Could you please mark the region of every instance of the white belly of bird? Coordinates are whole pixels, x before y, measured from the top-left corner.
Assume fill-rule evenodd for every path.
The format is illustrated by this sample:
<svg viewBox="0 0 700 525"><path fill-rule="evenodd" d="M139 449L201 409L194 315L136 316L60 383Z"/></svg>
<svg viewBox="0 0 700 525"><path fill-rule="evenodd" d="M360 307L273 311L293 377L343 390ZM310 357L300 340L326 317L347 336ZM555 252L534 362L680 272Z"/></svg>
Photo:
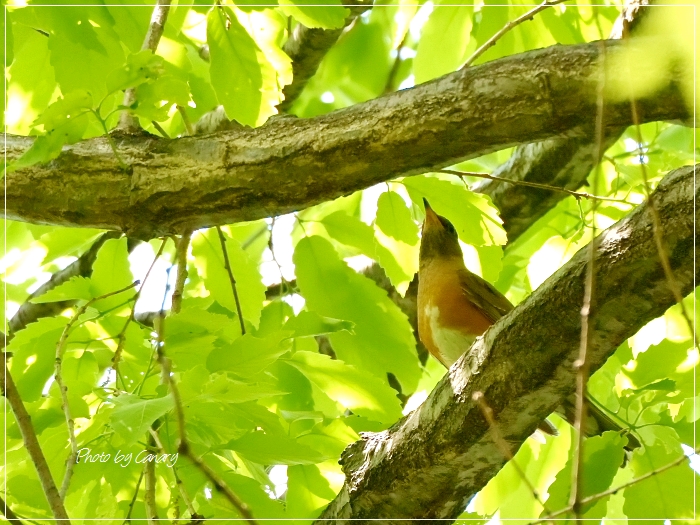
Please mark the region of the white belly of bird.
<svg viewBox="0 0 700 525"><path fill-rule="evenodd" d="M475 340L475 336L466 334L458 330L443 327L440 323L439 309L431 304L425 308L424 312L429 322L433 340L435 344L438 348L446 364L450 366L455 362L468 350Z"/></svg>

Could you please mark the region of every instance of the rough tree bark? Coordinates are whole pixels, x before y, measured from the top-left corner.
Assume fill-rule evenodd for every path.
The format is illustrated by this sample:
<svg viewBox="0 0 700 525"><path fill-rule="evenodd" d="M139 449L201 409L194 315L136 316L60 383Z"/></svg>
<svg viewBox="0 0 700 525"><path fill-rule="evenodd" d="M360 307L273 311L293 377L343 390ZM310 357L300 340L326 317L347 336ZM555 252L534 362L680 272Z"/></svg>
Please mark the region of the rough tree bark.
<svg viewBox="0 0 700 525"><path fill-rule="evenodd" d="M516 449L574 388L576 373L572 364L579 357L580 317L588 252L583 249L534 293L488 331L450 370L421 407L384 432L364 434L363 439L349 446L340 459L347 477L344 487L319 519L324 523L341 523L349 519L392 518L457 518L470 498L492 478L506 461L494 442L481 412L472 399L472 394L480 390L493 410L504 438ZM652 220L647 205L643 205L596 238L595 305L592 320L592 336L588 354L592 371L600 367L623 341L675 303L661 266L653 236ZM675 170L662 181L653 198L661 217L663 236L676 278L684 294L690 293L698 276L693 256L697 241L694 234L696 188L693 181L700 169L700 165Z"/></svg>
<svg viewBox="0 0 700 525"><path fill-rule="evenodd" d="M594 119L599 43L570 46L557 46L502 59L442 77L431 82L312 119L279 118L260 128L230 131L204 136L168 140L151 137L115 136L119 148L132 170L123 172L104 138L91 139L69 147L54 161L7 174L7 217L30 222L115 229L143 239L180 231L283 214L326 201L392 178L421 173L510 146L558 136L572 136ZM665 90L639 102L642 122L687 118L688 114L679 92L671 78ZM608 130L631 124L628 101L607 105L605 125ZM10 162L28 148L32 138L7 136L7 157ZM614 55L623 51L619 43L607 42L607 54Z"/></svg>

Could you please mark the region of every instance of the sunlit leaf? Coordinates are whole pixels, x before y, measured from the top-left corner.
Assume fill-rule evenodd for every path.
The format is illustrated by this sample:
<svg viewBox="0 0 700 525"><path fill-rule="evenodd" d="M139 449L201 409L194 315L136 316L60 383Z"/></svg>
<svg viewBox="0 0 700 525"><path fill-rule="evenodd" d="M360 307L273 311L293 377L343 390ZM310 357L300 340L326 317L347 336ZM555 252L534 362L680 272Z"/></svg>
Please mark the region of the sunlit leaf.
<svg viewBox="0 0 700 525"><path fill-rule="evenodd" d="M324 0L320 2L313 0L279 0L280 7L285 14L293 17L302 24L308 27L314 27L330 29L343 27L346 18L350 12L343 5L340 0Z"/></svg>
<svg viewBox="0 0 700 525"><path fill-rule="evenodd" d="M420 375L417 358L414 349L415 341L406 317L375 283L353 271L340 260L329 242L318 236L304 239L298 243L294 256L298 284L305 299L308 309L324 316L355 322L354 333L340 332L330 334L330 341L338 357L364 371L368 371L383 379L386 373L392 372L409 392L414 388Z"/></svg>
<svg viewBox="0 0 700 525"><path fill-rule="evenodd" d="M111 424L115 431L126 444L130 444L143 437L153 422L171 410L174 406L174 402L171 396L151 399L144 399L135 395L123 394L111 400L115 407L111 414Z"/></svg>
<svg viewBox="0 0 700 525"><path fill-rule="evenodd" d="M395 391L387 385L370 374L337 360L331 360L329 356L308 352L297 352L288 362L324 391L327 395L358 414L381 422L390 423L401 415L401 407Z"/></svg>

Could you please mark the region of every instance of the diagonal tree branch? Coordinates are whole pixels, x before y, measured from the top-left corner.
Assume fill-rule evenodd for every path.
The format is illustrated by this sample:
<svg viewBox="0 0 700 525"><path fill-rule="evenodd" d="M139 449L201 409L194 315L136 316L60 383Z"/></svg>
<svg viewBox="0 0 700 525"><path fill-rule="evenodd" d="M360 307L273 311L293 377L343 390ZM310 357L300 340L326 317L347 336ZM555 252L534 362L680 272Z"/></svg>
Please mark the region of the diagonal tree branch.
<svg viewBox="0 0 700 525"><path fill-rule="evenodd" d="M489 426L471 396L476 392L484 392L505 439L517 448L536 427L574 388L581 320L580 313L587 262L587 249L583 249L526 300L495 325L454 365L420 408L384 432L363 435L363 439L348 447L340 459L347 477L341 492L323 513L320 521L379 518L456 518L464 509L469 499L493 477L506 461L489 434ZM676 302L660 263L652 229L652 218L647 205L643 205L595 239L596 290L597 310L591 321L591 344L587 355L592 371L601 366L623 341ZM697 240L694 235L695 203L699 191L693 182L700 165L681 168L670 173L658 187L653 197L661 218L672 268L684 295L692 291L698 272L692 259Z"/></svg>
<svg viewBox="0 0 700 525"><path fill-rule="evenodd" d="M126 174L107 147L105 137L87 140L69 147L51 163L33 166L7 174L7 218L32 222L116 229L142 239L199 228L279 215L326 201L395 177L418 174L513 145L560 136L575 136L595 116L595 75L599 52L597 43L572 46L557 46L505 58L451 74L412 88L312 119L275 119L262 127L173 140L117 135L118 148L133 169ZM688 114L679 91L670 77L668 86L658 93L638 103L642 122L687 118ZM604 128L613 130L630 123L629 102L610 103ZM10 162L26 150L33 139L7 135L7 157ZM611 57L623 51L617 42L605 43Z"/></svg>
<svg viewBox="0 0 700 525"><path fill-rule="evenodd" d="M15 416L23 439L24 445L37 471L38 477L54 517L62 523L70 525L70 520L67 514L57 487L54 480L45 457L33 428L30 417L7 367L6 357L3 351L1 356L4 368L0 375L0 392L7 400Z"/></svg>

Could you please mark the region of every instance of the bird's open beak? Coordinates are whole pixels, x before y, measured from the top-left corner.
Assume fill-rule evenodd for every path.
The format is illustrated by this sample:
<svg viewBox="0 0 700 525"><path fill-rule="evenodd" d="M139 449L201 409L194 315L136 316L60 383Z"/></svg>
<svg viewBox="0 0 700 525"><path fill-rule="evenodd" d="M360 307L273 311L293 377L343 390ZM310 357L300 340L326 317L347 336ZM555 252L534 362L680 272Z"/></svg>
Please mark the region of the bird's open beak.
<svg viewBox="0 0 700 525"><path fill-rule="evenodd" d="M423 228L430 228L437 227L444 228L437 214L433 211L428 202L424 197L425 219L424 223Z"/></svg>

